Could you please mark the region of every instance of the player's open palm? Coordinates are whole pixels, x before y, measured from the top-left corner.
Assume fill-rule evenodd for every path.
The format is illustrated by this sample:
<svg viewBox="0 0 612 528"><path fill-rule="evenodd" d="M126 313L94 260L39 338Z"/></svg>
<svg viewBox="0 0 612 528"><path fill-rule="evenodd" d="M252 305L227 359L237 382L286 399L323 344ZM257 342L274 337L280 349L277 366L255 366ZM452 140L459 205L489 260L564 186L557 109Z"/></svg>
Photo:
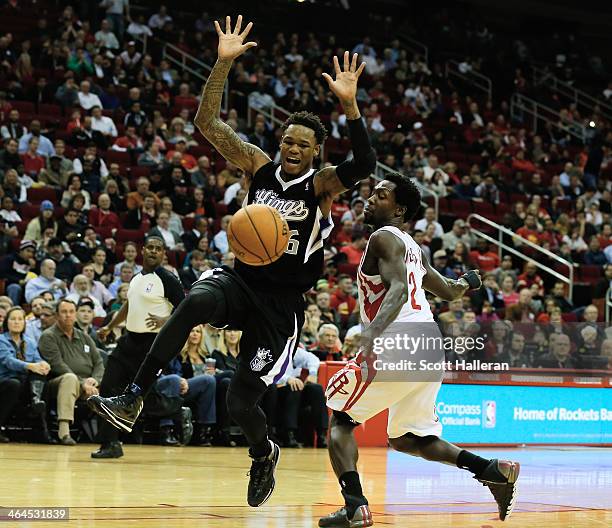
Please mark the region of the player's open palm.
<svg viewBox="0 0 612 528"><path fill-rule="evenodd" d="M358 54L354 53L351 61L350 54L346 51L343 58L343 69L340 68L339 60L335 55L333 59L335 72L335 81L328 73L323 73L324 78L326 79L332 92L342 101L351 100L355 98L357 90L357 83L358 79L365 67L365 61L357 67Z"/></svg>
<svg viewBox="0 0 612 528"><path fill-rule="evenodd" d="M247 37L253 25L250 21L241 33L242 19L242 15L239 15L234 29L231 28L231 16L226 16L226 29L224 33L216 20L214 23L219 38L218 53L219 59L228 59L232 60L244 53L248 49L257 45L256 43L251 41L244 43L245 38Z"/></svg>

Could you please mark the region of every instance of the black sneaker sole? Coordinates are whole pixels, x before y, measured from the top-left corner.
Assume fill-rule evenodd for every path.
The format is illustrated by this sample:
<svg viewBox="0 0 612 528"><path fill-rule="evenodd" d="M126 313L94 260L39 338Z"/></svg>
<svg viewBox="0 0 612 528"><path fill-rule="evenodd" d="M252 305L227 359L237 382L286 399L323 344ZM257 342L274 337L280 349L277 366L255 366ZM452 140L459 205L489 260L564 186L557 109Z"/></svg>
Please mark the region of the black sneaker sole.
<svg viewBox="0 0 612 528"><path fill-rule="evenodd" d="M275 477L277 467L280 461L280 447L276 444L274 444L274 448L276 451L276 461L275 459L273 474L272 478L273 480L272 485L266 497L257 505L248 504L252 507L259 507L265 504L269 499L273 493L275 486L276 482Z"/></svg>
<svg viewBox="0 0 612 528"><path fill-rule="evenodd" d="M134 422L124 419L116 415L103 403L98 400L90 398L87 402L90 409L116 428L123 430L127 432L132 432L132 429Z"/></svg>

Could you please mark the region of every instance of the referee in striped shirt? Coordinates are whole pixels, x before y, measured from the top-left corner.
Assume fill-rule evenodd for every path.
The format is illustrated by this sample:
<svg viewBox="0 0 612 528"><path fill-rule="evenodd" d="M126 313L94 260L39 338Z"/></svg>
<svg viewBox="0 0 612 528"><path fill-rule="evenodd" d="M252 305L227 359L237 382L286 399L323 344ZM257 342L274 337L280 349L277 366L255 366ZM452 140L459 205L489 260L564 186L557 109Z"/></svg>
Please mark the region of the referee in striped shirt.
<svg viewBox="0 0 612 528"><path fill-rule="evenodd" d="M165 243L160 237L152 236L146 239L142 252L143 258L143 270L134 276L130 282L126 301L109 324L98 331L99 338L104 341L113 329L125 321L127 331L119 340L117 346L110 356L100 386L100 395L111 396L120 394L133 379L160 329L174 310L184 298L184 290L178 278L161 266L165 253ZM101 442L100 448L91 454L92 458L118 458L124 455L118 437L118 430L106 421L100 421L99 438Z"/></svg>

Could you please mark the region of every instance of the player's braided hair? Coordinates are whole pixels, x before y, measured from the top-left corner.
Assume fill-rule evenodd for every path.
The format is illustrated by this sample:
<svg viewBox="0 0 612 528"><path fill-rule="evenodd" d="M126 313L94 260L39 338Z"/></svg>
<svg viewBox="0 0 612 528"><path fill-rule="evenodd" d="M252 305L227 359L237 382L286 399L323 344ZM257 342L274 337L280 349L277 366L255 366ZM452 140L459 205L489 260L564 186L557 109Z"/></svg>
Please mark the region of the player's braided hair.
<svg viewBox="0 0 612 528"><path fill-rule="evenodd" d="M320 145L324 142L327 136L327 130L318 116L310 112L304 111L299 112L295 112L290 115L282 125L282 129L283 133L290 125L301 125L311 129L314 131L317 144Z"/></svg>
<svg viewBox="0 0 612 528"><path fill-rule="evenodd" d="M407 222L413 219L421 207L421 194L415 183L408 177L402 174L396 172L385 175L385 179L397 185L394 191L396 203L407 208L404 214L404 221Z"/></svg>

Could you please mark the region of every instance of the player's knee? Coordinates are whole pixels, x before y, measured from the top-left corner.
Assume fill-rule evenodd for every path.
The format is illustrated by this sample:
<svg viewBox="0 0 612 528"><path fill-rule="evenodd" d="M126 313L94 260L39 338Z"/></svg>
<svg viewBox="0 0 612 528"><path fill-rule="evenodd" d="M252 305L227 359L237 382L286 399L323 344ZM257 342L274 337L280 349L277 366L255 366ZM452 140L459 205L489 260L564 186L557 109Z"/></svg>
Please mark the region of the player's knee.
<svg viewBox="0 0 612 528"><path fill-rule="evenodd" d="M397 451L413 455L414 456L420 456L420 451L419 446L417 440L415 436L408 433L400 437L392 438L388 440L390 447Z"/></svg>

